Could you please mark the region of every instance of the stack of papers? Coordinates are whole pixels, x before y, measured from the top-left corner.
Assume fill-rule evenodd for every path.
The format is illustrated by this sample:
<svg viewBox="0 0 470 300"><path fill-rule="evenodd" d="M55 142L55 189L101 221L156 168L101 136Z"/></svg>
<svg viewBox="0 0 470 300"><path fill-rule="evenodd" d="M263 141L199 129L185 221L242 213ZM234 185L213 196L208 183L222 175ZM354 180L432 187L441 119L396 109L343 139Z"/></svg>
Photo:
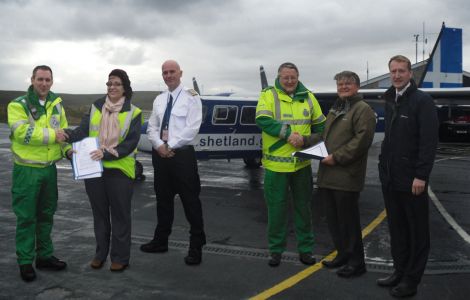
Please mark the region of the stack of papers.
<svg viewBox="0 0 470 300"><path fill-rule="evenodd" d="M94 178L102 176L103 168L102 161L100 160L96 161L91 159L90 152L98 149L99 145L98 138L94 137L89 137L77 142L73 143L72 147L74 151L72 158L73 175L75 180L82 179Z"/></svg>
<svg viewBox="0 0 470 300"><path fill-rule="evenodd" d="M303 150L292 153L292 156L310 159L316 159L321 160L327 156L329 155L324 142L323 141L311 147Z"/></svg>

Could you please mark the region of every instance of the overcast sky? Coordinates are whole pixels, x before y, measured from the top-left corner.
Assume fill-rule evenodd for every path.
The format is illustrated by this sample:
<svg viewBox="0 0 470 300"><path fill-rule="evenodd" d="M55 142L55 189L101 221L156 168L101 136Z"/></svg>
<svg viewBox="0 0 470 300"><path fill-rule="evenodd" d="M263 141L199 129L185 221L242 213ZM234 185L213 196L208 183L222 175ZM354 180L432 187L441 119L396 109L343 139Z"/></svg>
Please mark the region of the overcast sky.
<svg viewBox="0 0 470 300"><path fill-rule="evenodd" d="M165 88L161 75L161 62L171 58L179 62L183 71L183 83L192 87L191 77L195 76L204 94L229 91L244 94L256 94L260 91L259 66L265 66L269 83L273 83L278 65L289 60L299 67L301 81L313 91L334 90L333 76L339 71L350 70L357 72L362 80L366 80L367 62L369 66L369 79L386 73L388 59L394 54L405 54L415 63L415 44L413 35L423 36L423 22L428 42L425 48L425 58L429 56L443 21L447 27L463 28L463 69L470 72L470 1L466 0L402 0L392 1L370 0L330 0L326 1L308 0L225 0L221 1L197 0L190 1L172 0L117 0L111 1L93 0L0 0L0 90L24 90L28 87L32 69L35 65L48 64L54 71L54 91L68 93L104 93L108 73L115 68L122 68L128 72L134 90L160 90ZM418 61L422 60L423 42L419 42Z"/></svg>

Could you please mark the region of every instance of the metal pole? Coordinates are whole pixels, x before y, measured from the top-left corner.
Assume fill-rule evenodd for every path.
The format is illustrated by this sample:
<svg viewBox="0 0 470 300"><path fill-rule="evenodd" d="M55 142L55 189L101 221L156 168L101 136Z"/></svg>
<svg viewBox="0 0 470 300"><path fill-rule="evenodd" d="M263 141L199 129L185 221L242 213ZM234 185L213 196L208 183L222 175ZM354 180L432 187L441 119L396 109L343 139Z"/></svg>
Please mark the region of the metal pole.
<svg viewBox="0 0 470 300"><path fill-rule="evenodd" d="M367 60L367 66L366 75L367 73L366 85L368 85L369 81L369 65Z"/></svg>
<svg viewBox="0 0 470 300"><path fill-rule="evenodd" d="M425 22L423 22L423 29L422 44L423 49L422 50L422 59L424 62L425 58L425 45L426 41L425 34Z"/></svg>
<svg viewBox="0 0 470 300"><path fill-rule="evenodd" d="M416 57L415 55L416 59L415 58L417 64L418 60L417 62L418 56L418 40L419 34L416 34L414 35L415 39L415 45Z"/></svg>

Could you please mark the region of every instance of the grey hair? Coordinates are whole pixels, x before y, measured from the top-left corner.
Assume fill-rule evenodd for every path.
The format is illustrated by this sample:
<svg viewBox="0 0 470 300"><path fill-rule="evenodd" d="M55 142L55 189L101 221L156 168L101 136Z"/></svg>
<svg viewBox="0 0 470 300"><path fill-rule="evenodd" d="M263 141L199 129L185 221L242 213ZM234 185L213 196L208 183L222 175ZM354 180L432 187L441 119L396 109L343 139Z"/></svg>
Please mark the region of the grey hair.
<svg viewBox="0 0 470 300"><path fill-rule="evenodd" d="M278 69L278 74L280 73L282 69L286 68L295 70L298 76L299 74L299 73L298 69L296 65L290 62L286 62L282 64L281 64Z"/></svg>
<svg viewBox="0 0 470 300"><path fill-rule="evenodd" d="M341 80L352 81L358 86L360 86L360 80L359 76L355 73L351 71L343 71L339 73L338 73L334 76L334 80L338 81L337 82Z"/></svg>

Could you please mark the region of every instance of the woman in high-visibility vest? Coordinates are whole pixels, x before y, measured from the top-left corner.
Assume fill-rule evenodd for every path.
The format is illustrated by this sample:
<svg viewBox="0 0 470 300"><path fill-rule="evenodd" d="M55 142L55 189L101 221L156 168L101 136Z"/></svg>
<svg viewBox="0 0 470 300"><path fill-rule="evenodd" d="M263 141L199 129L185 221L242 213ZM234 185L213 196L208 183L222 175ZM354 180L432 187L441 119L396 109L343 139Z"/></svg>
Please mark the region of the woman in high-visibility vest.
<svg viewBox="0 0 470 300"><path fill-rule="evenodd" d="M109 75L107 85L107 95L97 100L93 103L89 114L85 115L81 122L80 126L73 130L67 130L68 142L74 142L79 141L86 137L98 137L100 148L90 153L92 160L102 160L104 170L101 177L85 179L86 191L90 201L94 219L94 232L97 245L95 254L90 264L91 268L100 269L110 253L111 264L110 271L124 271L129 264L131 240L131 202L133 191L133 180L135 176L135 153L140 136L142 121L142 114L140 109L131 104L132 90L127 73L119 69L114 69Z"/></svg>

